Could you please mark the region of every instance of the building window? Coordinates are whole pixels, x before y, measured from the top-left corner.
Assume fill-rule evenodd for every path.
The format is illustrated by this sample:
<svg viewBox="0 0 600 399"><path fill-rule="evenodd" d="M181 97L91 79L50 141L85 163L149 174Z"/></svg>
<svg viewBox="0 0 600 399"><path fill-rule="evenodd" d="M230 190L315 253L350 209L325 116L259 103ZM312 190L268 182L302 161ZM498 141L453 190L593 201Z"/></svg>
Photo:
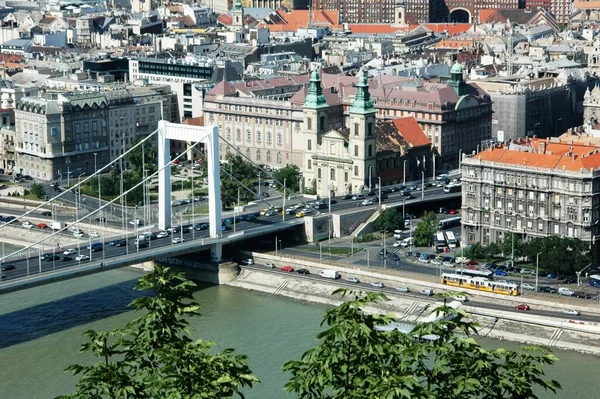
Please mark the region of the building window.
<svg viewBox="0 0 600 399"><path fill-rule="evenodd" d="M348 172L344 172L344 181L347 182L348 182Z"/></svg>
<svg viewBox="0 0 600 399"><path fill-rule="evenodd" d="M277 144L280 146L284 145L283 144L283 138L282 133L277 133Z"/></svg>
<svg viewBox="0 0 600 399"><path fill-rule="evenodd" d="M246 133L246 140L247 142L251 142L252 138L251 135L251 131L249 128Z"/></svg>
<svg viewBox="0 0 600 399"><path fill-rule="evenodd" d="M238 128L236 131L236 139L237 141L241 141L241 129Z"/></svg>
<svg viewBox="0 0 600 399"><path fill-rule="evenodd" d="M246 157L249 159L251 159L251 153L250 149L247 149L246 152Z"/></svg>
<svg viewBox="0 0 600 399"><path fill-rule="evenodd" d="M266 141L267 141L267 145L271 145L272 143L272 134L271 132L267 132L267 136Z"/></svg>
<svg viewBox="0 0 600 399"><path fill-rule="evenodd" d="M257 131L256 134L256 140L257 144L261 144L262 140L262 135L260 131Z"/></svg>
<svg viewBox="0 0 600 399"><path fill-rule="evenodd" d="M226 138L227 140L231 140L231 128L227 128L226 131Z"/></svg>
<svg viewBox="0 0 600 399"><path fill-rule="evenodd" d="M307 124L307 130L312 130L312 118L307 118L306 122Z"/></svg>
<svg viewBox="0 0 600 399"><path fill-rule="evenodd" d="M313 141L309 140L307 142L307 150L310 151L312 150L312 142Z"/></svg>
<svg viewBox="0 0 600 399"><path fill-rule="evenodd" d="M359 168L358 166L354 166L354 176L359 176Z"/></svg>
<svg viewBox="0 0 600 399"><path fill-rule="evenodd" d="M279 151L277 154L277 163L282 163L282 155Z"/></svg>
<svg viewBox="0 0 600 399"><path fill-rule="evenodd" d="M368 156L370 157L374 156L372 154L372 145L369 145L368 148Z"/></svg>
<svg viewBox="0 0 600 399"><path fill-rule="evenodd" d="M354 134L355 136L359 136L359 123L354 123Z"/></svg>
<svg viewBox="0 0 600 399"><path fill-rule="evenodd" d="M269 151L267 151L267 156L266 154L267 159L266 160L267 162L271 162L271 152Z"/></svg>
<svg viewBox="0 0 600 399"><path fill-rule="evenodd" d="M367 135L370 136L372 135L373 127L373 123L371 122L369 122L367 126Z"/></svg>
<svg viewBox="0 0 600 399"><path fill-rule="evenodd" d="M307 163L307 169L310 170L312 169L312 160L309 159Z"/></svg>
<svg viewBox="0 0 600 399"><path fill-rule="evenodd" d="M319 118L320 124L319 128L321 131L325 129L325 118L326 117L322 116Z"/></svg>
<svg viewBox="0 0 600 399"><path fill-rule="evenodd" d="M330 171L330 180L334 181L336 180L336 176L335 169L331 168Z"/></svg>
<svg viewBox="0 0 600 399"><path fill-rule="evenodd" d="M359 155L359 148L356 144L354 147L354 156L358 157Z"/></svg>
<svg viewBox="0 0 600 399"><path fill-rule="evenodd" d="M317 171L317 178L319 178L320 180L321 176L321 168L318 168Z"/></svg>
<svg viewBox="0 0 600 399"><path fill-rule="evenodd" d="M261 159L261 152L262 151L258 150L256 152L256 161L260 161Z"/></svg>

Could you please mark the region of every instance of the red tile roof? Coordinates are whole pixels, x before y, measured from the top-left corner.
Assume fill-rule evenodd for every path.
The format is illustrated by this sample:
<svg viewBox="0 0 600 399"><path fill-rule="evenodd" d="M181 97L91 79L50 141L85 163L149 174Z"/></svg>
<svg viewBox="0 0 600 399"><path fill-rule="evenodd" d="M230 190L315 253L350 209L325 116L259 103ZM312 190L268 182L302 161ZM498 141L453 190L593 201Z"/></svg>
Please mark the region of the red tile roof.
<svg viewBox="0 0 600 399"><path fill-rule="evenodd" d="M401 31L406 31L409 29L406 27L395 27L389 24L349 24L349 28L352 33L359 34L392 34Z"/></svg>
<svg viewBox="0 0 600 399"><path fill-rule="evenodd" d="M266 27L273 31L295 31L300 28L305 28L308 26L309 18L309 10L287 10L284 6L275 11L278 18L268 17L266 19L277 22L271 24L262 22L257 27ZM312 23L319 26L327 26L333 28L339 28L339 11L335 10L313 10Z"/></svg>
<svg viewBox="0 0 600 399"><path fill-rule="evenodd" d="M430 141L424 133L414 117L403 117L396 119L392 120L395 126L410 147L414 148L415 147L428 146L432 145Z"/></svg>
<svg viewBox="0 0 600 399"><path fill-rule="evenodd" d="M583 169L590 171L600 169L600 147L592 144L556 140L555 138L551 139L535 139L520 140L510 144L509 146L503 145L489 148L475 155L474 158L486 161L510 165L540 168L545 169L565 170L578 172Z"/></svg>

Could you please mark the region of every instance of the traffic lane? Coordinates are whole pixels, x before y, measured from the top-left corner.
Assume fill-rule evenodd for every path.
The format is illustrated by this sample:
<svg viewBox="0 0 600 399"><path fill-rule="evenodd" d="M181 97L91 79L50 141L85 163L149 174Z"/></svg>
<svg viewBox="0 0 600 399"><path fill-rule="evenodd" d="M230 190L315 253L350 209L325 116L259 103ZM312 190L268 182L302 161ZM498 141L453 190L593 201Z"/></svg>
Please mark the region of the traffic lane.
<svg viewBox="0 0 600 399"><path fill-rule="evenodd" d="M119 236L127 239L127 245L122 247L110 246L107 242L120 238L113 238L110 240L105 240L103 251L100 251L91 253L92 260L96 260L101 258L108 259L125 255L133 251L137 252L170 245L178 245L172 242L173 237L180 237L180 233L176 233L162 239L151 240L148 246L137 249L134 243L137 236L135 232L128 232L128 234ZM52 250L44 251L43 254L50 254L59 256L63 256L63 252L68 249L75 249L77 254L71 256L74 260L64 261L57 260L49 262L42 260L41 265L42 273L74 266L78 266L82 263L89 262L89 260L79 262L74 259L79 254L91 256L88 247L90 240L85 240L76 245L60 248L54 247ZM37 251L30 250L31 256L23 258L14 258L2 265L14 265L17 269L3 272L5 276L3 280L9 280L24 277L31 275L38 274L40 269L40 261ZM209 237L209 230L199 230L189 231L189 229L185 229L183 235L184 240L201 240ZM238 231L257 227L257 224L250 221L241 221L236 226ZM270 217L262 217L263 223L276 223L280 221L278 215ZM225 235L233 233L233 229L223 232ZM101 242L101 239L96 238L90 242Z"/></svg>
<svg viewBox="0 0 600 399"><path fill-rule="evenodd" d="M476 301L469 301L464 305L469 306L475 305L477 307L487 309L508 311L517 314L530 314L540 316L553 317L561 319L570 320L581 321L600 322L600 316L585 314L585 312L578 316L566 315L562 313L562 310L551 311L549 310L535 309L535 307L531 307L531 309L527 311L523 311L515 309L515 306L502 305ZM463 292L469 293L469 289ZM528 303L525 299L522 303Z"/></svg>

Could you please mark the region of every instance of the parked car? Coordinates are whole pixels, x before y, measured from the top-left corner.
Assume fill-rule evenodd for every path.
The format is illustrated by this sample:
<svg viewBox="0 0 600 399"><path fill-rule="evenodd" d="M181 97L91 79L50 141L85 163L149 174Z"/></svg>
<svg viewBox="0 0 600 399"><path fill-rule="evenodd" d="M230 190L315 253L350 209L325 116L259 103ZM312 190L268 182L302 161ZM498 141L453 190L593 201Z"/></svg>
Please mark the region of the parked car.
<svg viewBox="0 0 600 399"><path fill-rule="evenodd" d="M349 277L345 279L346 282L353 283L359 283L359 279L354 277Z"/></svg>
<svg viewBox="0 0 600 399"><path fill-rule="evenodd" d="M373 282L370 284L372 287L379 288L384 288L384 284L381 282Z"/></svg>
<svg viewBox="0 0 600 399"><path fill-rule="evenodd" d="M563 310L563 314L568 315L575 316L579 316L580 314L580 312L576 310L572 309L566 309L568 310Z"/></svg>
<svg viewBox="0 0 600 399"><path fill-rule="evenodd" d="M37 226L38 228L43 229L48 228L48 225L45 223L39 223Z"/></svg>
<svg viewBox="0 0 600 399"><path fill-rule="evenodd" d="M534 291L535 290L535 286L531 284L527 283L523 283L521 286L522 289Z"/></svg>
<svg viewBox="0 0 600 399"><path fill-rule="evenodd" d="M556 277L556 275L551 273L549 275L548 273L546 277L549 279L555 279Z"/></svg>
<svg viewBox="0 0 600 399"><path fill-rule="evenodd" d="M572 296L579 298L588 299L592 298L590 297L592 296L583 291L575 291Z"/></svg>
<svg viewBox="0 0 600 399"><path fill-rule="evenodd" d="M310 274L309 270L305 269L298 269L296 272L299 274L306 275Z"/></svg>
<svg viewBox="0 0 600 399"><path fill-rule="evenodd" d="M88 255L80 255L76 256L75 260L78 261L83 261L88 260L90 259Z"/></svg>
<svg viewBox="0 0 600 399"><path fill-rule="evenodd" d="M493 274L497 276L508 276L508 273L505 271L499 269L495 269L497 270L494 270Z"/></svg>
<svg viewBox="0 0 600 399"><path fill-rule="evenodd" d="M520 304L515 307L516 310L527 311L531 309L529 305L525 304Z"/></svg>
<svg viewBox="0 0 600 399"><path fill-rule="evenodd" d="M539 292L554 293L558 292L557 291L555 288L548 286L542 286L538 288Z"/></svg>
<svg viewBox="0 0 600 399"><path fill-rule="evenodd" d="M464 295L458 295L453 298L456 301L463 302L467 302L468 300L468 298Z"/></svg>
<svg viewBox="0 0 600 399"><path fill-rule="evenodd" d="M68 256L69 255L73 255L77 253L78 252L74 249L68 249L64 251L63 254Z"/></svg>
<svg viewBox="0 0 600 399"><path fill-rule="evenodd" d="M293 272L294 270L295 269L291 266L284 266L279 270L286 272Z"/></svg>
<svg viewBox="0 0 600 399"><path fill-rule="evenodd" d="M449 211L448 214L453 215L459 214L459 211L455 209L453 209Z"/></svg>
<svg viewBox="0 0 600 399"><path fill-rule="evenodd" d="M179 243L183 243L185 240L183 238L179 237L174 237L176 238L173 238L172 242L175 244Z"/></svg>

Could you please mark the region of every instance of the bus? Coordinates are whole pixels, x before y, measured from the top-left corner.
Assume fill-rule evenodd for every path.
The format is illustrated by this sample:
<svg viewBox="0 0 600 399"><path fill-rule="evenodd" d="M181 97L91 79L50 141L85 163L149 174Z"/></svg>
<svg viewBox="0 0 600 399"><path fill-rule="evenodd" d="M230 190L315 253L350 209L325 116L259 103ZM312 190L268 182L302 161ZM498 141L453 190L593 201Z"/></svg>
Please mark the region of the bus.
<svg viewBox="0 0 600 399"><path fill-rule="evenodd" d="M443 230L451 228L460 226L461 222L461 218L462 217L458 216L457 217L453 217L445 219L439 221L439 227L438 225L439 230Z"/></svg>
<svg viewBox="0 0 600 399"><path fill-rule="evenodd" d="M445 186L443 190L445 194L446 193L453 193L461 191L461 185L460 183L450 184Z"/></svg>
<svg viewBox="0 0 600 399"><path fill-rule="evenodd" d="M506 295L513 296L519 295L519 288L515 283L497 282L481 277L474 277L452 273L443 273L441 277L441 283L446 285L482 291Z"/></svg>
<svg viewBox="0 0 600 399"><path fill-rule="evenodd" d="M462 269L456 269L455 272L456 274L468 276L473 277L480 277L492 280L494 276L492 271L488 270Z"/></svg>
<svg viewBox="0 0 600 399"><path fill-rule="evenodd" d="M595 287L600 288L600 275L590 275L589 278L589 285Z"/></svg>
<svg viewBox="0 0 600 399"><path fill-rule="evenodd" d="M434 247L435 245L436 250L444 250L445 247L447 247L446 240L443 232L437 232L436 235L434 242Z"/></svg>
<svg viewBox="0 0 600 399"><path fill-rule="evenodd" d="M449 232L445 232L445 235L448 246L451 249L455 248L459 245L457 245L457 241L452 231L447 231Z"/></svg>

